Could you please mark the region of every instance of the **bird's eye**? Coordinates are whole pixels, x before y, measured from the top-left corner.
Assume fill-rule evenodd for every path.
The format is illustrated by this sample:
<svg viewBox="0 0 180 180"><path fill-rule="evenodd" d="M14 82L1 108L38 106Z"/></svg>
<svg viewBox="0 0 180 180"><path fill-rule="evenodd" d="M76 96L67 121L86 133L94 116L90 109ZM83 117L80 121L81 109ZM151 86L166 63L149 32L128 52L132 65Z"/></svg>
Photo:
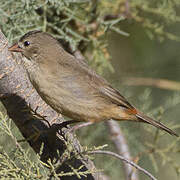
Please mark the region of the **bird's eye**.
<svg viewBox="0 0 180 180"><path fill-rule="evenodd" d="M25 41L24 44L25 48L26 47L30 45L30 42L29 41Z"/></svg>

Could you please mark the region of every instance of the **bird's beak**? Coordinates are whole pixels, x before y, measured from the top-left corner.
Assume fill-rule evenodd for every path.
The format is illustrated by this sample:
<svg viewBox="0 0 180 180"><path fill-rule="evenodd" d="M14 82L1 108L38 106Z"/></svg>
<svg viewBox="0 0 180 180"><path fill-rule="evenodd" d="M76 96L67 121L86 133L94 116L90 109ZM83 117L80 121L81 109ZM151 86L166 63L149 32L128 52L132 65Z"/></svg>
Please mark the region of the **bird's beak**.
<svg viewBox="0 0 180 180"><path fill-rule="evenodd" d="M23 52L23 49L20 47L19 46L17 43L8 48L9 51L16 52Z"/></svg>

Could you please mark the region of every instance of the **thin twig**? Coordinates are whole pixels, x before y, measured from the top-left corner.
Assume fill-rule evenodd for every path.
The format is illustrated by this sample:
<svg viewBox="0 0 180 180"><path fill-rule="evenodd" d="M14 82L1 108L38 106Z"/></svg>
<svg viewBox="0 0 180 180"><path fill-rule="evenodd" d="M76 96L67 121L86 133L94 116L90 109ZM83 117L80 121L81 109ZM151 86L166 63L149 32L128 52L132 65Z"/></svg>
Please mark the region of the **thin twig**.
<svg viewBox="0 0 180 180"><path fill-rule="evenodd" d="M127 77L129 78L125 78L124 83L125 84L131 86L151 86L163 89L172 90L180 90L180 82L164 79L155 79L151 78L137 77Z"/></svg>
<svg viewBox="0 0 180 180"><path fill-rule="evenodd" d="M95 151L87 152L90 154L105 154L110 155L119 159L123 161L124 161L137 169L145 174L152 180L157 180L153 175L143 168L131 161L122 156L110 151L96 150Z"/></svg>
<svg viewBox="0 0 180 180"><path fill-rule="evenodd" d="M126 16L124 17L131 17L130 8L129 0L126 0L125 3L125 14Z"/></svg>
<svg viewBox="0 0 180 180"><path fill-rule="evenodd" d="M82 123L74 126L69 130L67 131L70 132L74 132L79 129L93 124L93 122L89 122L85 123Z"/></svg>

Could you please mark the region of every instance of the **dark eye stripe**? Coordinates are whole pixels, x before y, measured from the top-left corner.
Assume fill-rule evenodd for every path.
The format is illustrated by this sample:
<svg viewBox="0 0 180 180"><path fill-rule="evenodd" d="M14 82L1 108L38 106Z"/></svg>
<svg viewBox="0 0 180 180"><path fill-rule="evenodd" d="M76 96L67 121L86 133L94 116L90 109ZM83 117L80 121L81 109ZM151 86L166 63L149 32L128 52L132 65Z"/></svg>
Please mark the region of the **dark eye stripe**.
<svg viewBox="0 0 180 180"><path fill-rule="evenodd" d="M29 41L25 41L24 44L24 46L29 46L30 44L30 42Z"/></svg>

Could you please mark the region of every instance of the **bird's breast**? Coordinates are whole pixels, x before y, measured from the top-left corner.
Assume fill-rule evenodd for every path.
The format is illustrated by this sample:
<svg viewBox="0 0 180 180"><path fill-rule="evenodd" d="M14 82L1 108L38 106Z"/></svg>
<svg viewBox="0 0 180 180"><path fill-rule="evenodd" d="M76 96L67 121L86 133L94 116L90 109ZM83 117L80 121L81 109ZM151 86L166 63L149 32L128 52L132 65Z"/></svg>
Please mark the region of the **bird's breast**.
<svg viewBox="0 0 180 180"><path fill-rule="evenodd" d="M30 80L32 83L34 87L43 100L55 110L59 113L61 113L73 119L84 121L96 121L106 119L108 119L109 115L110 114L105 113L105 109L109 109L110 107L105 103L103 99L94 95L94 91L88 83L89 82L81 84L75 75L74 76L70 76L63 74L62 76L60 72L57 75L54 71L54 73L51 73L47 71L38 71L36 72L31 74L30 76Z"/></svg>

